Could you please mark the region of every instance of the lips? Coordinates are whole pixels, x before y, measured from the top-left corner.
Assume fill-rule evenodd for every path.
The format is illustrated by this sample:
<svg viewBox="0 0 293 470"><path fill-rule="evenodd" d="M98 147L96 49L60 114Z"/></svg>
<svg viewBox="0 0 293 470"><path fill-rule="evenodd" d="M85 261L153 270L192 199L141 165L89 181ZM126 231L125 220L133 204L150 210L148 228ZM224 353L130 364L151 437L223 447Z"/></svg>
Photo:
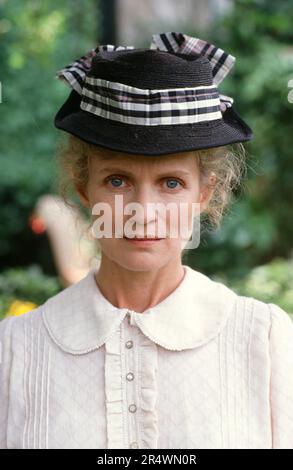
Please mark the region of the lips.
<svg viewBox="0 0 293 470"><path fill-rule="evenodd" d="M150 238L134 237L130 237L132 238L124 236L124 238L128 239L129 240L147 241L156 240L160 240L163 238L153 237L155 238Z"/></svg>

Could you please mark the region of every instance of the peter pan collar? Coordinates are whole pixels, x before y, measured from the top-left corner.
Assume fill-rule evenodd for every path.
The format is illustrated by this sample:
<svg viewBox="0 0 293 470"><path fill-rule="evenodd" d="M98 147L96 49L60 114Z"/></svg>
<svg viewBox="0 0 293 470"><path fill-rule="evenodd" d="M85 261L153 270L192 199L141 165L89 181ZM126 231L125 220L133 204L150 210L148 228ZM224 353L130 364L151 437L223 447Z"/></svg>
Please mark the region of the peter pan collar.
<svg viewBox="0 0 293 470"><path fill-rule="evenodd" d="M237 295L233 290L184 264L185 277L174 291L157 305L146 310L142 313L112 305L103 295L97 285L94 275L97 268L91 268L85 277L47 300L43 305L43 319L46 327L53 341L64 351L74 354L81 354L89 352L102 346L114 333L126 315L130 315L131 323L139 327L142 332L155 343L169 350L181 350L193 348L204 344L219 334L226 322L234 307Z"/></svg>

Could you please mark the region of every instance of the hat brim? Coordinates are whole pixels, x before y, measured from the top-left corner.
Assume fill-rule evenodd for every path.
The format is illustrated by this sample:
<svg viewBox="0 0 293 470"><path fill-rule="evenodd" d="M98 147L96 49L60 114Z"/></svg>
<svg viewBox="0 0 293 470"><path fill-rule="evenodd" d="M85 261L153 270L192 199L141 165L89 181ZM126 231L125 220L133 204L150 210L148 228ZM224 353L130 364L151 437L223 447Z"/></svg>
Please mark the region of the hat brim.
<svg viewBox="0 0 293 470"><path fill-rule="evenodd" d="M153 155L161 155L222 146L251 140L253 136L252 130L240 117L232 106L222 114L223 119L190 124L168 125L148 126L128 124L117 121L106 119L81 109L80 106L81 96L73 89L69 96L55 116L54 123L57 128L76 136L85 141L112 150L134 154Z"/></svg>

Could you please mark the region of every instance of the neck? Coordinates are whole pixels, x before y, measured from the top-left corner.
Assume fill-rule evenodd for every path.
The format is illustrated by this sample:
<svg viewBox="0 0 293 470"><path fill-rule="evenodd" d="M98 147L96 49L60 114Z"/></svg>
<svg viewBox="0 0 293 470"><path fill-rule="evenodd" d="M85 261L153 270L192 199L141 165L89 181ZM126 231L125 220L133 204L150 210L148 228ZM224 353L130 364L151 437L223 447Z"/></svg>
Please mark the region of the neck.
<svg viewBox="0 0 293 470"><path fill-rule="evenodd" d="M108 301L113 305L119 308L126 308L141 313L150 308L158 304L174 291L179 285L183 279L184 275L184 269L181 260L175 260L155 270L145 271L137 271L127 269L117 264L102 254L100 266L95 275L96 282L101 292Z"/></svg>

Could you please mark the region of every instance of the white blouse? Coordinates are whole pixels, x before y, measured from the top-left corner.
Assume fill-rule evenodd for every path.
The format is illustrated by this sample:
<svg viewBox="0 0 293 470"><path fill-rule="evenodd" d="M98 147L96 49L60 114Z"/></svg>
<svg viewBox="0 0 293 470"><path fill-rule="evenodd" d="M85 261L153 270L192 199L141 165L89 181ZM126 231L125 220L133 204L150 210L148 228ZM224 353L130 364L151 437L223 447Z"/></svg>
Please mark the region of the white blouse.
<svg viewBox="0 0 293 470"><path fill-rule="evenodd" d="M36 309L17 317L8 317L0 322L0 448L83 448L104 449L108 448L183 449L222 448L293 448L293 323L287 313L275 304L268 304L253 298L238 295L226 286L185 265L185 276L178 287L160 303L142 313L113 306L101 293L94 279L94 268L80 281L64 289Z"/></svg>

